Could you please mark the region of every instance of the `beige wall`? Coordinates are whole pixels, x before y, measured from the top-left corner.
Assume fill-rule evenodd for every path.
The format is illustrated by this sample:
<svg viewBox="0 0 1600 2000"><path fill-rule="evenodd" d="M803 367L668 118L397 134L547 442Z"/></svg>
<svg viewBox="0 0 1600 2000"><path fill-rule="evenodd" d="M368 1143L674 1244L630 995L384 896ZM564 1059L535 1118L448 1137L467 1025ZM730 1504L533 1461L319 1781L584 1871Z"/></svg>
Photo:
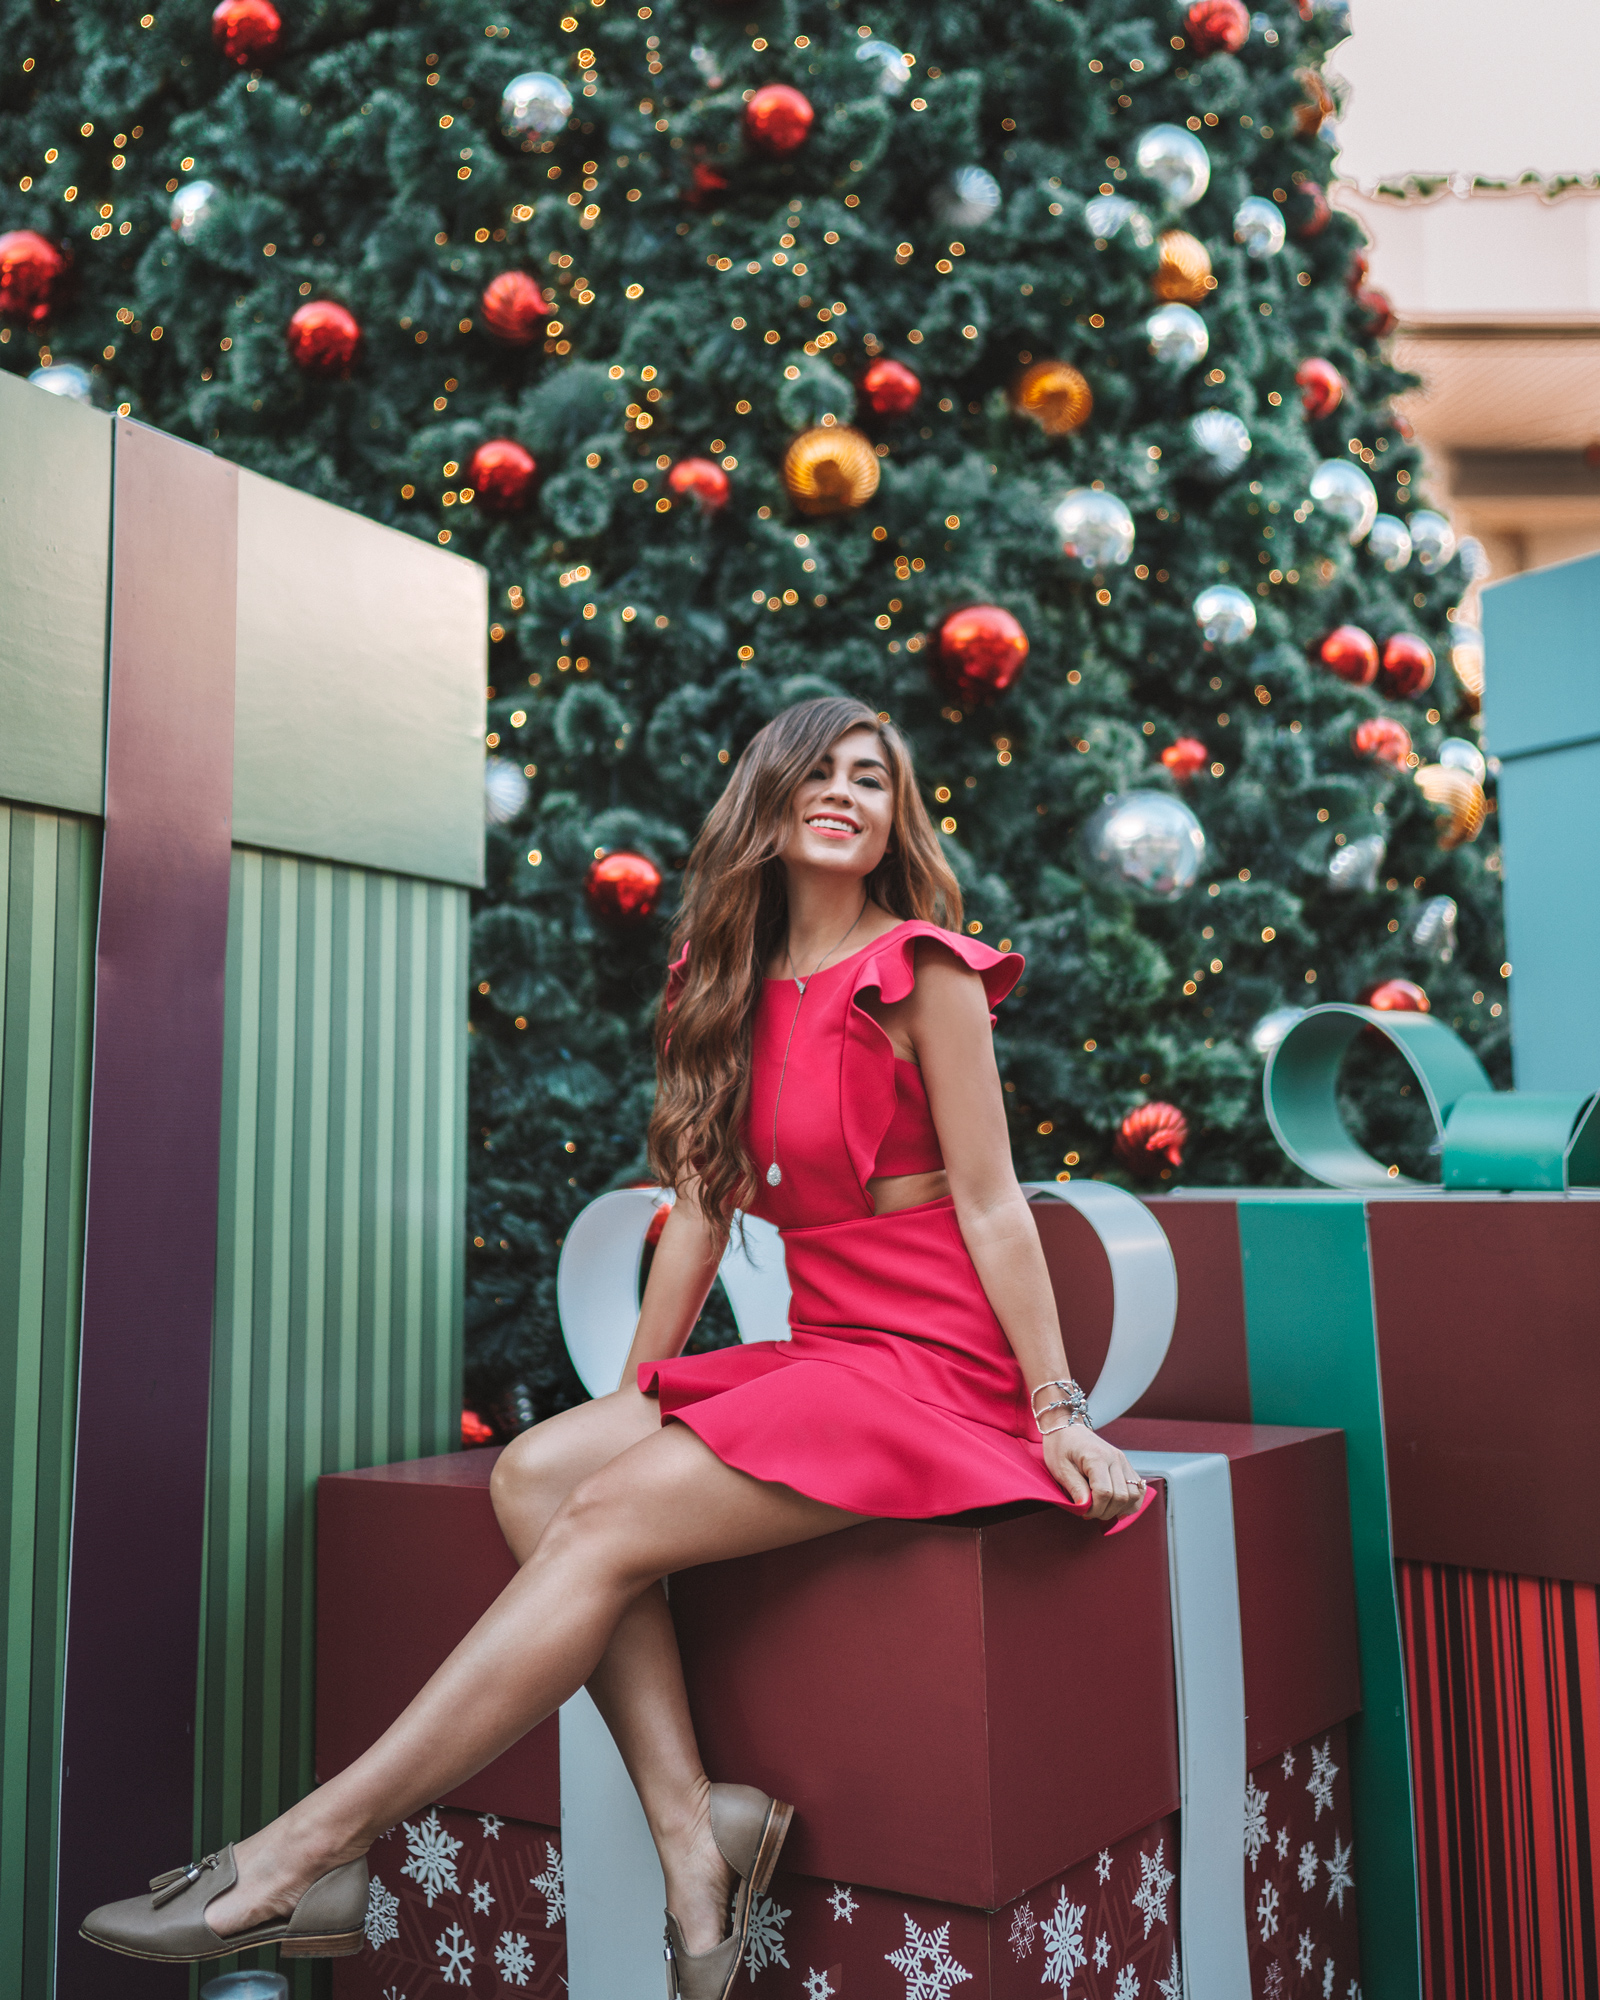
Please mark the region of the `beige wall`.
<svg viewBox="0 0 1600 2000"><path fill-rule="evenodd" d="M1509 34L1505 9L1486 0L1358 0L1354 32L1329 63L1349 88L1340 128L1341 204L1359 216L1372 238L1372 280L1394 298L1401 316L1395 359L1424 378L1422 391L1402 404L1434 466L1434 499L1448 506L1460 532L1479 536L1498 575L1600 549L1600 186L1551 195L1551 180L1600 176L1600 122L1594 114L1592 80L1600 63L1600 5L1594 0L1524 0ZM1416 177L1447 177L1448 187L1425 197L1392 192ZM1536 185L1500 192L1480 183L1536 175Z"/></svg>

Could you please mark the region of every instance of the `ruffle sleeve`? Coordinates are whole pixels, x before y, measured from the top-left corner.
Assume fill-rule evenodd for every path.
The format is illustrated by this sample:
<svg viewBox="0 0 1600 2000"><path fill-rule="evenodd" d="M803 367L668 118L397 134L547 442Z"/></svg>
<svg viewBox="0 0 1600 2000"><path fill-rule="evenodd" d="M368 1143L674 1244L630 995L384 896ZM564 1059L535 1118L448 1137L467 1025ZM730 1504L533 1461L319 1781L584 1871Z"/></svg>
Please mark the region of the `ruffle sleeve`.
<svg viewBox="0 0 1600 2000"><path fill-rule="evenodd" d="M860 1003L862 994L874 991L886 1005L905 999L914 989L916 945L925 939L948 949L981 977L991 1013L1013 989L1025 966L1021 953L996 951L974 939L919 920L900 927L862 954L854 973L844 1035L841 1110L845 1142L863 1190L875 1171L878 1152L894 1114L896 1100L895 1057L892 1045L881 1025Z"/></svg>

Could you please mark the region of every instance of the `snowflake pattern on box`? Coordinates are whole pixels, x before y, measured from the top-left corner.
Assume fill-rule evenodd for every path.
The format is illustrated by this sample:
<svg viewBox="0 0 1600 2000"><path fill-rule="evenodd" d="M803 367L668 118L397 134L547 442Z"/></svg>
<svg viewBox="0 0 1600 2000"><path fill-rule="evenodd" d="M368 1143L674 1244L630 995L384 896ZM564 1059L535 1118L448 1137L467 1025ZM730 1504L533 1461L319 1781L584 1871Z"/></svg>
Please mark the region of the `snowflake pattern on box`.
<svg viewBox="0 0 1600 2000"><path fill-rule="evenodd" d="M1244 1849L1253 1873L1260 1854L1268 1840L1266 1812L1268 1793L1258 1786L1253 1773L1248 1775L1245 1794Z"/></svg>
<svg viewBox="0 0 1600 2000"><path fill-rule="evenodd" d="M973 1978L973 1974L950 1954L950 1923L924 1933L909 1914L905 1918L905 1942L899 1950L885 1955L886 1960L900 1972L906 1983L905 2000L944 2000L954 1987Z"/></svg>
<svg viewBox="0 0 1600 2000"><path fill-rule="evenodd" d="M1083 1925L1088 1912L1085 1905L1070 1901L1063 1886L1053 1911L1045 1918L1041 1928L1047 1963L1040 1983L1059 1985L1064 1996L1075 1972L1087 1964L1087 1956L1083 1938Z"/></svg>
<svg viewBox="0 0 1600 2000"><path fill-rule="evenodd" d="M1113 1991L1113 2000L1139 2000L1141 1988L1137 1971L1130 1965L1126 1965L1118 1971Z"/></svg>
<svg viewBox="0 0 1600 2000"><path fill-rule="evenodd" d="M542 1873L530 1878L531 1885L543 1895L546 1903L546 1928L552 1928L565 1922L566 1910L564 1868L561 1855L555 1845L546 1841L546 1865Z"/></svg>
<svg viewBox="0 0 1600 2000"><path fill-rule="evenodd" d="M463 1992L503 2000L566 2000L566 1939L560 1906L551 1922L551 1904L533 1878L542 1874L559 1879L560 1853L556 1831L490 1814L439 1807L391 1830L373 1846L366 1927L369 1949L333 1964L334 2000L456 2000Z"/></svg>
<svg viewBox="0 0 1600 2000"><path fill-rule="evenodd" d="M807 1973L803 1985L805 2000L833 2000L835 1991L826 1973L811 1968Z"/></svg>
<svg viewBox="0 0 1600 2000"><path fill-rule="evenodd" d="M1253 1785L1274 1790L1274 1816L1285 1813L1288 1842L1272 1841L1261 1853L1250 1889L1248 1930L1254 2000L1339 2000L1360 1977L1346 1744L1341 1727L1291 1749L1302 1781L1284 1786L1274 1780L1295 1775L1284 1755L1251 1774Z"/></svg>
<svg viewBox="0 0 1600 2000"><path fill-rule="evenodd" d="M1038 1925L1029 1902L1024 1901L1013 1910L1009 1939L1014 1958L1019 1962L1031 1954L1038 1932Z"/></svg>
<svg viewBox="0 0 1600 2000"><path fill-rule="evenodd" d="M842 1920L848 1923L853 1923L854 1915L859 1906L849 1886L835 1884L830 1892L828 1900L835 1922Z"/></svg>
<svg viewBox="0 0 1600 2000"><path fill-rule="evenodd" d="M1338 1776L1339 1767L1330 1756L1331 1742L1326 1742L1321 1746L1312 1748L1312 1770L1306 1787L1313 1797L1316 1819L1320 1820L1324 1808L1332 1809L1334 1779Z"/></svg>
<svg viewBox="0 0 1600 2000"><path fill-rule="evenodd" d="M422 1889L430 1910L437 1898L447 1892L459 1892L456 1857L462 1849L463 1841L450 1835L443 1825L436 1807L414 1827L409 1821L402 1824L409 1853L399 1872L417 1883Z"/></svg>
<svg viewBox="0 0 1600 2000"><path fill-rule="evenodd" d="M474 1946L459 1923L453 1923L435 1940L435 1949L445 1984L470 1985L470 1969L476 1954Z"/></svg>
<svg viewBox="0 0 1600 2000"><path fill-rule="evenodd" d="M1147 1939L1156 1923L1165 1923L1167 1915L1167 1899L1175 1880L1172 1871L1165 1866L1163 1858L1164 1842L1158 1840L1153 1855L1140 1853L1141 1881L1139 1889L1132 1897L1133 1906L1142 1912L1144 1923L1144 1935Z"/></svg>
<svg viewBox="0 0 1600 2000"><path fill-rule="evenodd" d="M398 1938L399 1933L396 1915L399 1908L399 1900L375 1874L370 1877L364 1929L368 1943L375 1951Z"/></svg>
<svg viewBox="0 0 1600 2000"><path fill-rule="evenodd" d="M745 1963L752 1982L760 1971L770 1964L789 1966L784 1946L784 1927L791 1914L791 1910L781 1907L771 1895L758 1895L753 1902L748 1933Z"/></svg>

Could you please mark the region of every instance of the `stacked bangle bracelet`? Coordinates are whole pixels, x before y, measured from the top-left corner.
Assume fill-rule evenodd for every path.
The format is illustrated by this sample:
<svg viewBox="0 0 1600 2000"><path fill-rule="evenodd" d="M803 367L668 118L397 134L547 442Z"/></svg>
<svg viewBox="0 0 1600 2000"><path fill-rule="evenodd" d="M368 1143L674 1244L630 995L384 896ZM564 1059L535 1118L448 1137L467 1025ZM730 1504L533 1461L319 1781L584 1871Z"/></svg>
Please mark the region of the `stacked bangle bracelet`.
<svg viewBox="0 0 1600 2000"><path fill-rule="evenodd" d="M1042 1438L1076 1424L1092 1428L1087 1396L1080 1386L1070 1379L1048 1381L1037 1386L1032 1393L1031 1403L1034 1420ZM1067 1412L1061 1423L1045 1428L1043 1417L1057 1411ZM1056 1399L1048 1401L1040 1408L1040 1397L1057 1390L1063 1393Z"/></svg>

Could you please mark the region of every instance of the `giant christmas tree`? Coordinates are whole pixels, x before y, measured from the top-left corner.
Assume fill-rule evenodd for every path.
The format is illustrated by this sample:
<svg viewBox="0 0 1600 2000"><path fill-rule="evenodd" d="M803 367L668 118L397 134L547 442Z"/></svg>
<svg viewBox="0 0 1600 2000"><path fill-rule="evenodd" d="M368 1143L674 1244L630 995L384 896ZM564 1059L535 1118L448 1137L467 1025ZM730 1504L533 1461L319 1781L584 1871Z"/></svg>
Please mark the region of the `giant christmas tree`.
<svg viewBox="0 0 1600 2000"><path fill-rule="evenodd" d="M267 0L163 0L147 15L6 0L1 222L4 266L4 366L82 365L98 400L490 565L490 878L475 924L469 1351L480 1401L520 1374L544 1407L575 1392L554 1328L554 1268L564 1226L589 1197L639 1176L651 1078L648 1032L678 868L732 757L776 708L826 687L862 695L908 733L978 932L1029 957L999 1043L1022 1173L1139 1175L1153 1186L1287 1178L1261 1117L1255 1025L1273 1011L1412 978L1496 1071L1505 1061L1496 860L1474 781L1470 700L1444 661L1464 575L1418 513L1420 463L1393 416L1384 301L1363 290L1355 225L1329 207L1322 58L1343 12L1222 0L1140 14L1101 0L885 0L858 14L836 0L576 0L572 8L427 0ZM1133 789L1180 797L1205 831L1193 888L1140 897L1076 837L1104 799ZM1400 1098L1374 1088L1354 1114L1410 1170L1421 1145ZM1114 1143L1126 1115L1155 1099L1188 1120L1181 1167L1159 1112L1132 1157Z"/></svg>

